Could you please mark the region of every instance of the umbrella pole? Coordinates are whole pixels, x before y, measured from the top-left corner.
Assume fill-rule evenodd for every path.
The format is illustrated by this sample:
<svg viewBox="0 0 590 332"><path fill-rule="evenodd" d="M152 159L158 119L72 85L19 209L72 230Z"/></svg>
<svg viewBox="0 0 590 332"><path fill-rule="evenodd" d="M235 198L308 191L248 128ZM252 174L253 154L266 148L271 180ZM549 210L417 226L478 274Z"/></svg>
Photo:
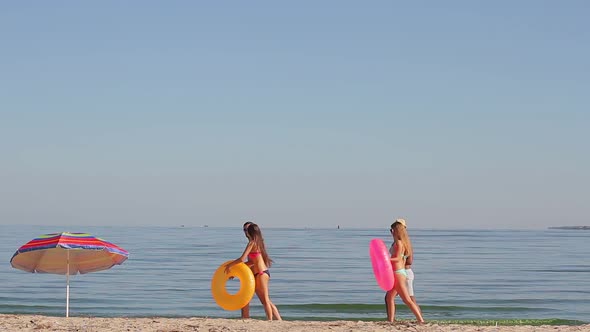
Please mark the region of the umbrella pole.
<svg viewBox="0 0 590 332"><path fill-rule="evenodd" d="M70 261L69 258L70 254L69 250L66 249L67 253L67 264L66 283L66 317L69 317L69 286L69 262Z"/></svg>

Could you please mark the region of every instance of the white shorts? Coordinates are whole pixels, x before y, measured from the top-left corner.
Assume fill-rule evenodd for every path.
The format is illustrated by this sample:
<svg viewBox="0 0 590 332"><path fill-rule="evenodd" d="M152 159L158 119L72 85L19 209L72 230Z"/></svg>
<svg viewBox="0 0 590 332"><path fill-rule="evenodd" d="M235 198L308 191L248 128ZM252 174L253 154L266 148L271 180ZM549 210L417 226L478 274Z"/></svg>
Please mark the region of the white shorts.
<svg viewBox="0 0 590 332"><path fill-rule="evenodd" d="M408 293L410 296L414 296L413 282L414 280L414 274L412 270L413 269L406 269L407 276L406 279L406 285L408 292Z"/></svg>

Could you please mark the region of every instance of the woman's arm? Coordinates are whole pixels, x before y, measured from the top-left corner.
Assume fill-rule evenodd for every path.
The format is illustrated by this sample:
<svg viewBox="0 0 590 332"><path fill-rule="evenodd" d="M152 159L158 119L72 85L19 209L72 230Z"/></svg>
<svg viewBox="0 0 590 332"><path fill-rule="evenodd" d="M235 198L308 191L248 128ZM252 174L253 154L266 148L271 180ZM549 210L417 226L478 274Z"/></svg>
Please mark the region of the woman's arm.
<svg viewBox="0 0 590 332"><path fill-rule="evenodd" d="M244 250L243 254L238 258L231 262L227 264L226 263L225 272L226 274L229 273L230 268L235 265L247 259L249 253L250 253L254 246L254 242L250 241Z"/></svg>

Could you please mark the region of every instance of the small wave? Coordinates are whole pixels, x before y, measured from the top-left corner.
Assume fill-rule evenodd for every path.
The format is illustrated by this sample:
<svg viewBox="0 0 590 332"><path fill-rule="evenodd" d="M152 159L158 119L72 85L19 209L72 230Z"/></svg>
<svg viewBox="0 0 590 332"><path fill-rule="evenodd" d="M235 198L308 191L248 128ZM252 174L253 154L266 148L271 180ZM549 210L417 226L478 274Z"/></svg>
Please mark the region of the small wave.
<svg viewBox="0 0 590 332"><path fill-rule="evenodd" d="M27 309L30 310L35 310L42 311L65 307L65 305L60 307L54 306L31 305L22 305L14 304L12 305L0 304L0 312L2 313L6 313L9 311L13 310L17 312L21 312L19 310Z"/></svg>
<svg viewBox="0 0 590 332"><path fill-rule="evenodd" d="M463 325L490 326L540 326L544 325L555 326L561 326L565 325L570 326L579 326L589 324L587 322L576 320L571 320L552 318L550 319L517 319L479 320L475 319L467 320L427 320L427 323L433 324L446 325L454 324ZM298 318L283 317L283 319L290 321L371 321L375 322L384 321L385 318L350 317L343 318L341 317L328 317L309 316L305 317L296 317ZM403 319L399 321L404 321Z"/></svg>
<svg viewBox="0 0 590 332"><path fill-rule="evenodd" d="M386 309L384 304L364 304L358 303L354 304L334 303L313 303L310 304L281 305L281 308L291 311L307 311L316 313L320 312L325 313L365 313L382 312ZM470 306L466 307L460 306L443 306L421 305L422 311L437 312L494 312L523 312L535 310L534 308L522 307L498 306L491 307L484 307ZM396 307L403 312L406 311L410 311L405 306L398 304Z"/></svg>
<svg viewBox="0 0 590 332"><path fill-rule="evenodd" d="M570 269L567 268L563 269L534 269L522 270L524 271L531 272L552 273L590 273L590 268L588 268L578 269L574 268Z"/></svg>
<svg viewBox="0 0 590 332"><path fill-rule="evenodd" d="M511 319L489 320L447 320L429 321L430 323L447 324L475 325L482 326L493 326L497 325L506 326L511 326L528 325L532 326L549 325L555 326L560 325L568 325L572 326L583 325L587 324L587 322L577 320L573 320L559 319L554 318L552 319Z"/></svg>
<svg viewBox="0 0 590 332"><path fill-rule="evenodd" d="M384 304L355 304L333 303L329 304L319 303L313 303L309 304L303 304L283 305L280 307L292 311L316 312L331 313L362 313L380 311L384 311Z"/></svg>

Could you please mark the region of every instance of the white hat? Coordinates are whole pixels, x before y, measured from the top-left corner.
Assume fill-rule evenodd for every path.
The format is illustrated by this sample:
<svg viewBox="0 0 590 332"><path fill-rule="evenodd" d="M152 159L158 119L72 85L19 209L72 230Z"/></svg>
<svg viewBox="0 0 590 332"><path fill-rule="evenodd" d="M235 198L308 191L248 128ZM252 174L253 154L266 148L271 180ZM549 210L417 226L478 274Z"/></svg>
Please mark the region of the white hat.
<svg viewBox="0 0 590 332"><path fill-rule="evenodd" d="M402 224L406 229L407 227L406 223L405 219L398 218L400 219L396 219L395 222Z"/></svg>

